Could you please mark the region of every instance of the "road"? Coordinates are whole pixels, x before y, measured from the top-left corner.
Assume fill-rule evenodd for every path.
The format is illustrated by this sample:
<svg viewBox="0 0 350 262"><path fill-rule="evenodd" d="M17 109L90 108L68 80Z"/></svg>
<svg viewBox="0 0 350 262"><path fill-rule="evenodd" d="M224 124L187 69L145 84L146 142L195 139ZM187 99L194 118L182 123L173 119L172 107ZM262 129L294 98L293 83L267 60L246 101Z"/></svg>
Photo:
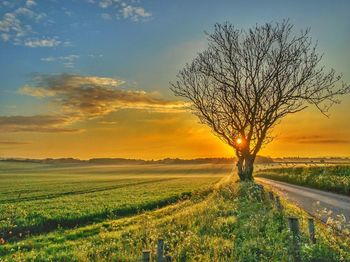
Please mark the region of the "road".
<svg viewBox="0 0 350 262"><path fill-rule="evenodd" d="M281 195L292 202L296 203L297 205L316 217L321 218L325 222L327 221L328 217L337 218L337 215L344 215L346 219L346 224L350 227L350 197L346 196L323 191L295 185L290 184L283 182L276 181L264 178L255 178L256 182L260 182L263 184L267 184L274 187ZM327 214L320 212L320 211L325 209L332 212L332 214Z"/></svg>

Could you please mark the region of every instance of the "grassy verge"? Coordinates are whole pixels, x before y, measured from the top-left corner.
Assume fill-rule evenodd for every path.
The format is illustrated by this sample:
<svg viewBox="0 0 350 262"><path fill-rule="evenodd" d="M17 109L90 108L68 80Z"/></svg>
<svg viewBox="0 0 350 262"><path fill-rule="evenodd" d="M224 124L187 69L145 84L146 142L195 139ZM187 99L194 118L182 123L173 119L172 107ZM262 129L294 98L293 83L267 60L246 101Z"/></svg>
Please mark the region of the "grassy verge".
<svg viewBox="0 0 350 262"><path fill-rule="evenodd" d="M350 166L330 166L326 167L306 167L284 168L270 169L264 170L257 172L256 176L261 177L267 178L279 181L287 182L293 184L310 187L314 188L333 192L343 194L350 196Z"/></svg>
<svg viewBox="0 0 350 262"><path fill-rule="evenodd" d="M316 231L316 244L311 244L309 240L308 223L310 216L307 212L280 196L283 209L282 213L285 219L289 217L295 217L299 219L300 228L302 235L299 243L300 249L300 253L302 261L318 261L322 262L333 261L350 261L350 239L348 235L339 231L332 225L325 225L322 221L317 218L314 218ZM278 192L274 190L271 186L264 184L265 190L271 191L278 195ZM276 205L270 200L272 206Z"/></svg>
<svg viewBox="0 0 350 262"><path fill-rule="evenodd" d="M259 189L253 183L236 183L231 179L214 187L210 195L200 192L193 194L190 198L164 208L131 217L104 222L68 230L61 229L45 235L36 236L0 245L0 260L5 261L137 261L140 257L143 249L149 249L154 259L157 238L163 238L166 244L166 253L172 256L175 261L293 261L294 254L291 237L286 224L286 218L290 213L280 213L266 197L261 202ZM325 234L324 238L318 237L317 245L310 245L305 237L300 239L302 261L350 261L350 251L345 242L333 237L330 231L324 229L318 230L318 234Z"/></svg>

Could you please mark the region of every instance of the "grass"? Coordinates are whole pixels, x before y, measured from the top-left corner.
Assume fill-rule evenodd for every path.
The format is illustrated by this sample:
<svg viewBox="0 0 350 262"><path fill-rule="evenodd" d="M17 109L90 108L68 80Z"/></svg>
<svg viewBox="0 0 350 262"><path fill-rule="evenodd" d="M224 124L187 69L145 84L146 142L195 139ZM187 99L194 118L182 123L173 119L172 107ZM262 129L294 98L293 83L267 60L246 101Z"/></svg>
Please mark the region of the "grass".
<svg viewBox="0 0 350 262"><path fill-rule="evenodd" d="M323 167L305 167L283 168L270 169L264 170L257 172L256 176L267 178L279 181L287 182L293 184L329 191L346 195L350 196L350 166L325 166Z"/></svg>
<svg viewBox="0 0 350 262"><path fill-rule="evenodd" d="M133 215L145 210L151 210L175 202L199 189L208 188L231 170L232 166L224 165L218 165L168 166L164 165L144 166L108 166L74 165L52 165L29 163L16 163L0 162L0 235L6 240L16 237L38 233L48 232L61 227L70 228L115 218Z"/></svg>
<svg viewBox="0 0 350 262"><path fill-rule="evenodd" d="M291 236L286 225L286 218L291 212L301 212L290 205L283 213L278 211L265 195L264 200L259 199L261 195L256 185L249 183L236 183L236 178L232 176L224 176L218 183L210 185L210 190L198 190L185 199L155 210L116 219L112 219L74 228L59 228L46 234L34 235L22 239L18 238L0 246L0 261L139 261L143 249L149 249L154 260L157 238L163 238L166 244L166 253L172 256L175 261L293 261L294 255ZM346 241L333 237L331 232L323 229L318 231L318 240L316 245L310 245L305 235L300 239L301 255L303 261L350 261L350 249Z"/></svg>

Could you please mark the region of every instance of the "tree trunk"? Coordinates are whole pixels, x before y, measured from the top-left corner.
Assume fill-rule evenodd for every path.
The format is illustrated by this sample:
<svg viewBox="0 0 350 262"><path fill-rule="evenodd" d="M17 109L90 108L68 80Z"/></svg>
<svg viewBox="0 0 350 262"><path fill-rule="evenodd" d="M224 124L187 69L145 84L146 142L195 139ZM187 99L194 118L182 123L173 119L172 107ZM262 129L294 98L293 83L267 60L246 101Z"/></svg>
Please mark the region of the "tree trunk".
<svg viewBox="0 0 350 262"><path fill-rule="evenodd" d="M249 155L244 155L246 156L239 156L237 162L238 175L241 181L251 181L253 180L253 176L254 162L255 158L253 156Z"/></svg>

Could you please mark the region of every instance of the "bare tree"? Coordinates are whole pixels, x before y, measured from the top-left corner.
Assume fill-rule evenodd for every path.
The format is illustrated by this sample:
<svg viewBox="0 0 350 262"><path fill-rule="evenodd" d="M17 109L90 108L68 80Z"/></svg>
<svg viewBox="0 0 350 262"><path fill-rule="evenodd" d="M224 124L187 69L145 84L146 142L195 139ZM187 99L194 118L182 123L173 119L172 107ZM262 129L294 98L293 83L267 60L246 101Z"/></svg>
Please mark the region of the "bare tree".
<svg viewBox="0 0 350 262"><path fill-rule="evenodd" d="M338 96L350 92L349 87L344 83L337 83L342 78L332 69L326 72L320 64L322 57L316 50L317 44L313 44L308 29L303 31L296 35L293 34L293 26L287 20L280 23L268 23L262 26L257 25L249 30L237 30L231 23L216 24L212 34L207 33L209 44L206 50L198 54L196 58L179 72L177 76L177 82L171 84L171 88L175 95L190 99L192 106L192 112L200 119L201 123L207 124L219 138L234 148L237 156L238 174L241 180L253 180L253 165L257 154L263 145L272 140L271 133L272 128L286 115L298 112L304 109L309 105L315 105L323 115L327 113L332 104L339 102Z"/></svg>

